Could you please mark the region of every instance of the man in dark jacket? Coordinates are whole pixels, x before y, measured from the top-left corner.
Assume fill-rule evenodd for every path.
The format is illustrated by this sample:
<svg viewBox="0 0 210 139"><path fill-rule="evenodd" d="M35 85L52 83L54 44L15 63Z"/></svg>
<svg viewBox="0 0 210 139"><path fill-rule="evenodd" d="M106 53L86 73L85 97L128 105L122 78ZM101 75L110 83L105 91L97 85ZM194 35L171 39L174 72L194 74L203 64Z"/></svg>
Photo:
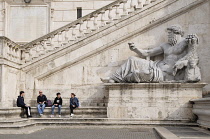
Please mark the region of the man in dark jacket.
<svg viewBox="0 0 210 139"><path fill-rule="evenodd" d="M58 96L54 99L54 102L52 108L52 113L51 117L54 117L54 111L55 107L58 107L58 113L60 118L61 116L61 112L62 102L61 93L58 92L56 95Z"/></svg>
<svg viewBox="0 0 210 139"><path fill-rule="evenodd" d="M71 93L70 104L70 116L73 117L74 115L73 110L79 107L79 101L75 94L73 93Z"/></svg>
<svg viewBox="0 0 210 139"><path fill-rule="evenodd" d="M39 96L37 97L37 101L38 105L37 108L40 115L41 117L43 115L45 107L46 107L47 98L43 93L42 91L39 91Z"/></svg>
<svg viewBox="0 0 210 139"><path fill-rule="evenodd" d="M31 110L30 106L27 106L24 102L24 95L25 95L24 91L20 91L20 96L18 96L17 101L17 107L21 107L25 109L26 114L28 118L31 117L32 117L31 114Z"/></svg>

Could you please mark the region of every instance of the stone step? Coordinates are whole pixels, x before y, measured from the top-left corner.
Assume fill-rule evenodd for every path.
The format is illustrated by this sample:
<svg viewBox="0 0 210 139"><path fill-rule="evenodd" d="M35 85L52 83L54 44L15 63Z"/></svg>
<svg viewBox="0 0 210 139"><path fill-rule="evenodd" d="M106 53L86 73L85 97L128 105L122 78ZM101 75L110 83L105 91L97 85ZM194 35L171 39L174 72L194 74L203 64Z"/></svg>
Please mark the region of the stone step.
<svg viewBox="0 0 210 139"><path fill-rule="evenodd" d="M125 122L119 121L71 121L73 122L67 121L54 121L50 122L36 122L36 125L39 126L87 126L91 125L98 126L129 126L140 126L147 125L164 126L198 126L198 124L194 123L178 123L172 122L174 123L168 122L156 122L140 121L123 121Z"/></svg>
<svg viewBox="0 0 210 139"><path fill-rule="evenodd" d="M76 121L83 122L85 121L90 122L95 122L99 121L106 122L114 122L112 121L117 122L138 122L149 123L147 124L152 123L162 123L160 122L165 123L189 123L189 120L188 119L184 120L150 120L136 119L138 118L134 119L128 118L124 119L110 118L78 118L74 116L73 118L30 118L31 121L38 122L78 122Z"/></svg>
<svg viewBox="0 0 210 139"><path fill-rule="evenodd" d="M0 119L0 125L5 125L16 124L20 124L24 123L28 121L28 119L24 119L18 118L20 119Z"/></svg>
<svg viewBox="0 0 210 139"><path fill-rule="evenodd" d="M11 130L14 129L20 129L34 126L36 125L36 123L28 122L20 124L18 124L18 123L10 125L11 124L7 125L0 125L0 129L5 129L3 130L8 129L10 130L11 128Z"/></svg>
<svg viewBox="0 0 210 139"><path fill-rule="evenodd" d="M39 129L39 128L46 127L46 128L50 126L50 127L54 126L55 127L59 126L60 127L70 127L74 126L83 127L87 126L88 127L92 126L101 127L107 127L111 126L120 127L126 127L131 126L129 127L149 126L189 126L196 127L199 125L196 123L188 123L185 121L176 120L178 121L171 120L165 121L150 121L138 119L119 119L99 118L77 118L73 117L75 118L40 118L20 119L16 119L6 120L5 118L5 121L1 120L0 123L0 131L4 131L5 134L8 131L8 134L12 132L9 132L9 131L13 131L17 130L17 134L19 133L23 133L22 131L26 129L32 129L36 127ZM26 130L30 133L31 131ZM1 123L5 123L6 124L1 124ZM1 134L4 132L0 133Z"/></svg>
<svg viewBox="0 0 210 139"><path fill-rule="evenodd" d="M88 118L86 117L93 118L106 118L107 116L107 108L105 107L81 107L76 109L75 108L74 113L76 118ZM61 113L62 115L62 117L69 117L70 115L70 111L69 107L62 107ZM42 117L46 118L51 116L51 107L46 107L44 111L44 115ZM36 107L32 107L32 113L33 117L40 117L39 115ZM55 108L55 117L58 117L57 108Z"/></svg>

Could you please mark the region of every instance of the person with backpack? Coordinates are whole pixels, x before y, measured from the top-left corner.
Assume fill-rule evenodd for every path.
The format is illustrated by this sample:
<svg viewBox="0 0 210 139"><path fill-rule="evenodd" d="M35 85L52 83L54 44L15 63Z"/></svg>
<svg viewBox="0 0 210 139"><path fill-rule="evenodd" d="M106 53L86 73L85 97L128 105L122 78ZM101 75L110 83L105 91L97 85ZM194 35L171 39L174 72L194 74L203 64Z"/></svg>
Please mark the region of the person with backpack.
<svg viewBox="0 0 210 139"><path fill-rule="evenodd" d="M71 93L70 104L70 117L73 117L74 115L73 110L79 107L79 101L75 94L73 93Z"/></svg>
<svg viewBox="0 0 210 139"><path fill-rule="evenodd" d="M20 94L17 99L17 107L21 107L21 108L25 109L25 113L27 116L27 118L33 117L31 115L31 107L26 105L24 102L24 98L25 92L24 91L20 91Z"/></svg>
<svg viewBox="0 0 210 139"><path fill-rule="evenodd" d="M42 116L44 112L44 110L46 106L47 101L47 97L44 95L42 91L39 91L39 97L38 95L37 100L38 106L37 107L39 115Z"/></svg>
<svg viewBox="0 0 210 139"><path fill-rule="evenodd" d="M55 107L58 107L58 113L60 118L61 116L61 112L62 102L61 93L58 92L56 95L58 96L54 99L54 101L53 105L51 109L52 109L52 113L51 118L55 117L54 116L54 111Z"/></svg>

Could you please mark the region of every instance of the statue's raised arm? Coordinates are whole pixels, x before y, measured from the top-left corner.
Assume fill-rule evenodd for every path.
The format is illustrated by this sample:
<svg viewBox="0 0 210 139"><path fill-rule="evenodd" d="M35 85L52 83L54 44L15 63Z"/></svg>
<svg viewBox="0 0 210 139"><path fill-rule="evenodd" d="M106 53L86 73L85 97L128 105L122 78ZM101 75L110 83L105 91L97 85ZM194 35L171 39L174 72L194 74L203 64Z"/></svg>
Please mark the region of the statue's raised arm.
<svg viewBox="0 0 210 139"><path fill-rule="evenodd" d="M163 49L161 47L157 47L149 50L144 50L137 48L136 47L134 43L128 43L130 50L136 53L140 56L149 57L158 55L163 54Z"/></svg>
<svg viewBox="0 0 210 139"><path fill-rule="evenodd" d="M198 60L195 44L197 40L195 35L190 36L189 34L187 38L183 38L184 33L181 27L176 25L177 26L172 26L167 28L168 34L168 41L160 46L149 50L143 50L136 47L133 43L129 43L129 47L131 51L135 52L137 54L141 57L150 57L159 55L163 53L163 59L159 61L152 61L147 58L145 59L133 56L128 58L126 62L108 78L101 78L102 82L121 83L130 83L153 82L159 82L168 81L183 82L184 80L188 82L195 82L200 81L200 71L198 67L197 68ZM194 68L197 72L197 75L194 75L193 70Z"/></svg>

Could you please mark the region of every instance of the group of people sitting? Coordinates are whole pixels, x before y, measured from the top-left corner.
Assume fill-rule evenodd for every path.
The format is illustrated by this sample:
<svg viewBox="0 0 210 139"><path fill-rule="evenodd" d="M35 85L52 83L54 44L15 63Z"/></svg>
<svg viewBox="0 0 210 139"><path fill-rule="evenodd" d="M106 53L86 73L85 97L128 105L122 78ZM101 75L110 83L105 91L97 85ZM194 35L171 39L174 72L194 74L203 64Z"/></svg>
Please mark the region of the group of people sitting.
<svg viewBox="0 0 210 139"><path fill-rule="evenodd" d="M47 99L46 95L44 95L42 91L39 91L39 96L37 98L37 106L38 112L41 118L42 115L43 117L44 111L44 110L46 106L51 107L51 116L53 119L54 115L54 111L55 107L58 107L58 114L60 118L61 116L61 110L63 102L61 97L61 93L58 92L56 95L56 99L55 97L53 104L51 105L50 101ZM25 104L24 99L25 92L24 91L20 91L20 94L17 99L17 106L22 108L25 109L25 114L26 114L28 118L32 117L31 111L31 107ZM79 101L75 94L73 93L71 93L70 102L70 106L69 104L70 110L70 116L73 117L74 115L73 110L79 107Z"/></svg>

